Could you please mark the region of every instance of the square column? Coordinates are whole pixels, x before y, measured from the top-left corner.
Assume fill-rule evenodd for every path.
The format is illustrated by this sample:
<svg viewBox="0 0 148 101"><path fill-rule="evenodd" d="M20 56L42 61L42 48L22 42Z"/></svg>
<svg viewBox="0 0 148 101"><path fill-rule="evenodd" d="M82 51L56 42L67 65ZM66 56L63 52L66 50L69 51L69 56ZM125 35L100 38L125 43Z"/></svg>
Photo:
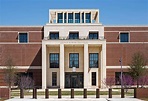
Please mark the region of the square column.
<svg viewBox="0 0 148 101"><path fill-rule="evenodd" d="M101 77L101 81L100 79L101 84L101 88L105 88L106 87L103 83L102 80L103 82L105 78L106 80L106 43L104 41L102 45L101 58L101 71L100 69Z"/></svg>
<svg viewBox="0 0 148 101"><path fill-rule="evenodd" d="M88 88L88 77L89 79L88 74L88 67L89 69L88 62L88 43L85 43L84 46L84 88Z"/></svg>
<svg viewBox="0 0 148 101"><path fill-rule="evenodd" d="M46 77L47 65L46 61L47 62L46 49L46 44L42 43L42 89L46 89L47 87L46 81L47 83L46 79L47 81Z"/></svg>
<svg viewBox="0 0 148 101"><path fill-rule="evenodd" d="M64 88L64 84L65 80L64 75L65 71L64 73L64 44L62 44L64 43L60 44L60 88L63 89Z"/></svg>

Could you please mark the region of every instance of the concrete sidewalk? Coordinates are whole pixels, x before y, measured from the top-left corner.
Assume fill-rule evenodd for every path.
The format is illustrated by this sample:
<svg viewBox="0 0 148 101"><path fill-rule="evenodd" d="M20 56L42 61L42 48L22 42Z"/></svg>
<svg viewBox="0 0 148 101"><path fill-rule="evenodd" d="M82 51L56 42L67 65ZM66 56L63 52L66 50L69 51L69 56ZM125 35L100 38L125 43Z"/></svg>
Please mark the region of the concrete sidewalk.
<svg viewBox="0 0 148 101"><path fill-rule="evenodd" d="M57 98L57 96L50 96L49 99L45 99L44 96L38 96L37 99L32 99L32 96L26 96L22 99L21 99L18 97L16 97L5 101L142 101L144 100L137 99L129 96L125 98L120 98L120 96L118 95L113 95L113 98L107 98L109 97L105 95L101 95L100 98L95 98L95 96L88 96L88 98L83 98L83 96L75 96L75 98L71 99L70 96L62 96L62 98L60 99Z"/></svg>

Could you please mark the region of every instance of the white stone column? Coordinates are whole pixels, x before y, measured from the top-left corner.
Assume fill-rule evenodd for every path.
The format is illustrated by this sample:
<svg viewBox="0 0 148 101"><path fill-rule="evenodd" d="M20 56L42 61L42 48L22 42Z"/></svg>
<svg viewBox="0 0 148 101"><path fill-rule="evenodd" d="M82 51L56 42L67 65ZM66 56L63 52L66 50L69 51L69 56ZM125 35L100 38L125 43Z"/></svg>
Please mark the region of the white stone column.
<svg viewBox="0 0 148 101"><path fill-rule="evenodd" d="M106 80L106 43L105 40L102 44L101 57L101 71L100 69L101 77L101 82L100 80L101 84L101 88L105 88L105 86L102 81L104 81L105 78Z"/></svg>
<svg viewBox="0 0 148 101"><path fill-rule="evenodd" d="M84 11L84 24L86 21L86 13Z"/></svg>
<svg viewBox="0 0 148 101"><path fill-rule="evenodd" d="M75 12L73 12L73 23L75 23Z"/></svg>
<svg viewBox="0 0 148 101"><path fill-rule="evenodd" d="M47 87L46 81L47 83L46 79L47 81L46 77L47 65L46 61L47 62L46 58L47 60L46 51L46 43L45 45L42 41L42 89L46 89Z"/></svg>
<svg viewBox="0 0 148 101"><path fill-rule="evenodd" d="M64 71L64 44L62 44L64 43L60 44L60 88L63 89L64 87L65 78L64 77L65 72Z"/></svg>
<svg viewBox="0 0 148 101"><path fill-rule="evenodd" d="M84 46L84 88L88 88L88 79L89 77L88 74L89 76L88 71L88 67L89 69L88 62L88 43L85 43Z"/></svg>
<svg viewBox="0 0 148 101"><path fill-rule="evenodd" d="M92 22L92 12L90 12L91 16L90 21L91 24Z"/></svg>
<svg viewBox="0 0 148 101"><path fill-rule="evenodd" d="M57 19L57 11L56 14L56 24L58 22Z"/></svg>
<svg viewBox="0 0 148 101"><path fill-rule="evenodd" d="M82 12L80 12L80 23L82 23Z"/></svg>

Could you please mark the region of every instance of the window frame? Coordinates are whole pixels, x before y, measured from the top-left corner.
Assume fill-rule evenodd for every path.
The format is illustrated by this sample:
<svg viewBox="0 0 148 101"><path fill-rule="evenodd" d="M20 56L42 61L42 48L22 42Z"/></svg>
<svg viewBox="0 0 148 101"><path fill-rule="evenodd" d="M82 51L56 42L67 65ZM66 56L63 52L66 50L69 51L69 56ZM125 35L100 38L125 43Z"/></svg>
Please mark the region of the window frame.
<svg viewBox="0 0 148 101"><path fill-rule="evenodd" d="M74 23L74 16L73 18L74 13L68 13L68 18L68 23ZM73 19L69 19L71 16L72 18ZM69 15L70 14L72 14L72 16Z"/></svg>
<svg viewBox="0 0 148 101"><path fill-rule="evenodd" d="M69 68L73 68L73 67L79 68L79 53L69 53ZM78 67L77 66L76 67L74 63L74 66L71 66L70 61L71 63L70 56L72 54L78 54L78 60L73 60L78 62Z"/></svg>
<svg viewBox="0 0 148 101"><path fill-rule="evenodd" d="M99 53L89 53L89 68L98 68L99 64ZM93 56L93 60L91 60L90 54L91 55L92 54L97 54L97 58L98 58L97 62L98 62L96 67L92 67L91 65L91 61L94 61L95 61Z"/></svg>
<svg viewBox="0 0 148 101"><path fill-rule="evenodd" d="M123 31L119 32L119 42L122 43L129 43L130 41L130 32L126 31ZM127 33L128 35L128 42L121 42L121 38L120 34L122 34L123 33Z"/></svg>
<svg viewBox="0 0 148 101"><path fill-rule="evenodd" d="M58 40L59 39L59 32L49 32L49 39L52 40ZM54 36L54 38L51 38L51 34L52 34L58 34L58 38L55 38L55 35Z"/></svg>
<svg viewBox="0 0 148 101"><path fill-rule="evenodd" d="M50 64L49 68L59 68L59 61L60 63L59 57L59 53L53 53L49 53L49 64ZM55 66L51 67L51 55L55 55L57 54L58 56L58 60L55 60L55 56L54 57L54 61L58 61L58 67Z"/></svg>
<svg viewBox="0 0 148 101"><path fill-rule="evenodd" d="M29 32L18 32L18 43L24 44L29 43ZM20 42L20 35L19 37L20 33L26 33L27 35L27 42Z"/></svg>

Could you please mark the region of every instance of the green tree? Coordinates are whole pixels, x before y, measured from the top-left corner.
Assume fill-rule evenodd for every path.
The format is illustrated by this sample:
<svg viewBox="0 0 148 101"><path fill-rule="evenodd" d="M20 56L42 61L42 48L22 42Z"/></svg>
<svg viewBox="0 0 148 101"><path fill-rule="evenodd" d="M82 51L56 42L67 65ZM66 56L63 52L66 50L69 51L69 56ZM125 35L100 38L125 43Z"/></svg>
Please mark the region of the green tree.
<svg viewBox="0 0 148 101"><path fill-rule="evenodd" d="M145 68L147 60L142 53L138 52L137 52L133 54L131 62L129 65L130 66L129 69L129 73L136 82L137 84L137 89L139 86L139 78L145 74L146 72L146 68Z"/></svg>

